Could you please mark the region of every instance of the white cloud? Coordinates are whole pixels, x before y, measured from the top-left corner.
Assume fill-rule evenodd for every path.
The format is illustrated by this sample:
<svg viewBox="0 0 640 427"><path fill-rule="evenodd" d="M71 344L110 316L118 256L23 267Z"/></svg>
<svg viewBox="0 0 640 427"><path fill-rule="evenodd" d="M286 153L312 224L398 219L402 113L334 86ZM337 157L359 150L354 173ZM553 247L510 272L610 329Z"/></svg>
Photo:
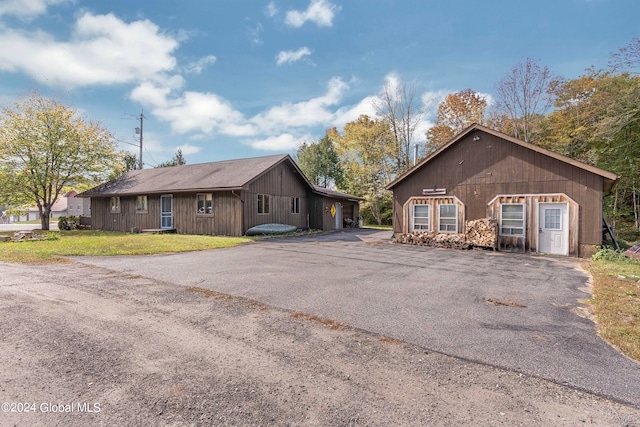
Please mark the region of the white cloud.
<svg viewBox="0 0 640 427"><path fill-rule="evenodd" d="M70 88L92 85L106 85L139 81L160 72L173 70L176 63L172 53L179 45L173 38L161 34L158 27L148 20L127 23L112 15L93 15L86 12L77 20L72 39L68 42L58 42L46 33L39 31L21 32L8 30L0 34L0 70L13 72L22 71L43 84ZM29 52L29 55L16 55L15 52Z"/></svg>
<svg viewBox="0 0 640 427"><path fill-rule="evenodd" d="M308 20L320 27L326 26L329 27L333 25L333 21L336 12L341 8L326 0L311 0L309 7L304 11L291 10L286 13L285 22L286 24L296 28L303 26Z"/></svg>
<svg viewBox="0 0 640 427"><path fill-rule="evenodd" d="M209 55L198 60L190 63L185 67L185 72L188 74L200 74L207 66L215 63L217 59L215 55Z"/></svg>
<svg viewBox="0 0 640 427"><path fill-rule="evenodd" d="M13 15L25 19L29 19L42 14L46 13L48 5L54 5L63 3L68 0L5 0L0 3L0 16L7 15Z"/></svg>
<svg viewBox="0 0 640 427"><path fill-rule="evenodd" d="M181 150L183 155L190 155L195 154L201 151L201 147L196 146L189 144L184 144L174 148L175 153L179 149Z"/></svg>
<svg viewBox="0 0 640 427"><path fill-rule="evenodd" d="M306 56L311 55L311 50L307 47L303 47L295 51L280 51L276 57L277 61L277 65L281 65L287 63L292 63L296 62L300 60Z"/></svg>
<svg viewBox="0 0 640 427"><path fill-rule="evenodd" d="M328 84L327 92L322 96L298 103L284 103L279 106L273 107L268 110L253 117L251 121L262 132L273 134L284 128L288 128L307 127L331 123L334 117L334 112L328 108L336 105L341 101L343 93L348 89L348 85L340 78L333 78Z"/></svg>
<svg viewBox="0 0 640 427"><path fill-rule="evenodd" d="M262 33L264 32L264 27L262 23L258 22L255 26L251 26L247 28L247 37L252 45L263 45Z"/></svg>
<svg viewBox="0 0 640 427"><path fill-rule="evenodd" d="M270 17L274 17L278 12L278 10L274 2L272 0L266 7L265 12L266 16Z"/></svg>
<svg viewBox="0 0 640 427"><path fill-rule="evenodd" d="M308 135L300 137L295 137L289 133L284 133L277 136L273 136L262 139L250 140L245 141L245 143L255 149L269 151L288 151L296 149L303 141L310 140L312 136Z"/></svg>
<svg viewBox="0 0 640 427"><path fill-rule="evenodd" d="M368 96L363 99L354 106L343 107L337 110L332 125L341 130L346 124L355 120L362 115L366 115L372 118L376 118L376 110L373 103L380 99L376 96Z"/></svg>

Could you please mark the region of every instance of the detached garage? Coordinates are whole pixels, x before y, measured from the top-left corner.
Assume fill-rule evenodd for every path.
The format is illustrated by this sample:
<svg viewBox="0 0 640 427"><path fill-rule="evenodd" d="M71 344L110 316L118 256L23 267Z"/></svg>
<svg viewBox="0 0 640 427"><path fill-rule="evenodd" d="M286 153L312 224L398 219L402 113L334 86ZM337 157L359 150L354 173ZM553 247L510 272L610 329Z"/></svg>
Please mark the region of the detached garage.
<svg viewBox="0 0 640 427"><path fill-rule="evenodd" d="M534 252L575 256L588 256L595 252L594 246L602 244L603 196L610 191L619 177L612 173L522 141L474 123L440 149L389 184L386 188L393 191L393 227L396 234L423 231L464 234L466 220L489 218L498 222L498 250L517 252Z"/></svg>

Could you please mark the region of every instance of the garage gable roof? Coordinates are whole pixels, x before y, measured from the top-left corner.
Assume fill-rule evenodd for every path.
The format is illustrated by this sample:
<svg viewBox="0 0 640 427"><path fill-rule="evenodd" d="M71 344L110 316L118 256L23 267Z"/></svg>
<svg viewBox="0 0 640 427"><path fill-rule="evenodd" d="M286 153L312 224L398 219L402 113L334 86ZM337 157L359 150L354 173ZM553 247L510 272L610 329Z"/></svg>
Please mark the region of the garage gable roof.
<svg viewBox="0 0 640 427"><path fill-rule="evenodd" d="M399 176L385 187L388 191L392 189L412 174L423 167L466 136L473 131L479 131L484 132L523 147L577 167L603 177L604 185L603 191L609 191L620 177L615 174L557 153L510 136L478 124L472 124L457 135L442 147L423 160L405 173Z"/></svg>

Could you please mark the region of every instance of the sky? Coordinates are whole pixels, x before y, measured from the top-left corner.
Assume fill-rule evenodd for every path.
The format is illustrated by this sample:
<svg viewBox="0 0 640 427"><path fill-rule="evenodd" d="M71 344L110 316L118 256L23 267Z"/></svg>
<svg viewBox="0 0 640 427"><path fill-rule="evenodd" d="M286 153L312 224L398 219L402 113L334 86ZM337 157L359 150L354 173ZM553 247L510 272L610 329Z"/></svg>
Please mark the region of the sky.
<svg viewBox="0 0 640 427"><path fill-rule="evenodd" d="M640 1L636 0L365 0L138 0L0 0L0 105L9 106L17 99L34 91L64 100L90 120L98 120L114 134L122 149L137 153L139 117L143 113L143 159L146 169L172 158L180 148L188 164L284 153L293 154L301 143L319 141L329 128L341 129L362 114L375 115L373 104L385 85L407 84L416 87L419 105L429 108L416 136L419 143L433 122L438 102L449 93L469 88L486 96L490 102L496 84L518 63L530 57L564 78L578 78L588 67L606 68L610 54L629 44L632 38L640 36Z"/></svg>

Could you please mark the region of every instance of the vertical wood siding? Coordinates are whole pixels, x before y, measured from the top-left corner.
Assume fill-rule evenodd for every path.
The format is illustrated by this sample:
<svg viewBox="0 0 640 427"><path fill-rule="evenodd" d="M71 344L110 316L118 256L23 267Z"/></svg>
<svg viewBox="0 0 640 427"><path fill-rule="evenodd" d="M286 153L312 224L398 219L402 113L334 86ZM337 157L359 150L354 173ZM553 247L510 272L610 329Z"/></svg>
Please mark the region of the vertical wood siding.
<svg viewBox="0 0 640 427"><path fill-rule="evenodd" d="M248 184L242 192L242 198L244 202L244 221L243 225L244 231L256 225L274 223L293 225L299 228L305 228L309 226L308 221L309 208L308 193L308 188L303 182L297 171L284 161L263 174L259 178ZM269 195L269 214L258 214L258 194ZM298 197L300 201L300 208L297 214L291 212L291 197Z"/></svg>
<svg viewBox="0 0 640 427"><path fill-rule="evenodd" d="M593 245L602 244L602 192L603 180L601 176L483 132L472 132L408 177L394 188L394 231L400 233L405 229L403 207L410 197L421 196L424 188L446 188L446 194L456 196L464 204L467 221L491 216L487 204L497 195L565 194L579 206L571 216L578 224L576 237L578 252L582 255ZM473 136L477 133L481 139L473 142Z"/></svg>

